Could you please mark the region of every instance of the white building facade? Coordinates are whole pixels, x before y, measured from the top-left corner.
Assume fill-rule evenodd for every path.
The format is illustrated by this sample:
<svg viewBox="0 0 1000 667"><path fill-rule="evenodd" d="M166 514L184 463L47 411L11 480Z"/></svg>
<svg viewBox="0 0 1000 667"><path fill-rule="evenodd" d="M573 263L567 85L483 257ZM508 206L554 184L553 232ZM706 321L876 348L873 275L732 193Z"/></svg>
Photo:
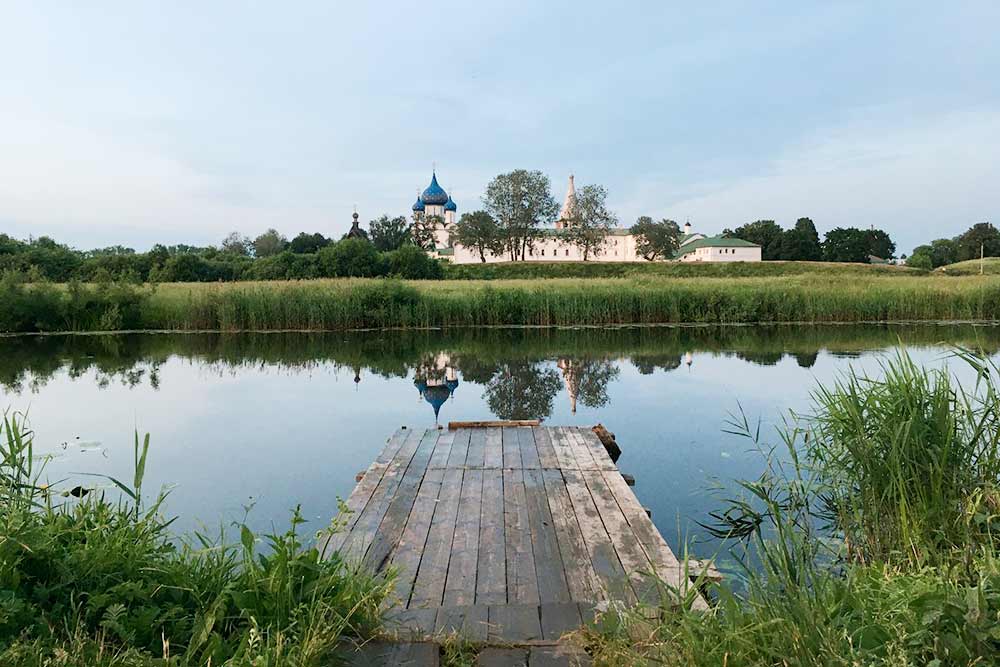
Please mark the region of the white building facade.
<svg viewBox="0 0 1000 667"><path fill-rule="evenodd" d="M432 226L435 245L431 255L458 264L483 263L478 249L451 243L451 235L456 223L457 205L437 182L436 174L432 174L432 182L418 197L412 208L414 221ZM712 237L693 232L689 223L684 225L679 249L671 261L698 262L761 262L761 246L740 239ZM554 228L543 229L526 252L523 261L530 262L569 262L584 261L583 252L579 247L567 241L563 233L572 223L572 213L576 200L574 176L570 175L564 201ZM595 262L648 262L637 250L636 239L628 228L616 227L610 229L604 242L597 252L592 250L586 261ZM501 263L511 261L509 255L486 252L485 263Z"/></svg>

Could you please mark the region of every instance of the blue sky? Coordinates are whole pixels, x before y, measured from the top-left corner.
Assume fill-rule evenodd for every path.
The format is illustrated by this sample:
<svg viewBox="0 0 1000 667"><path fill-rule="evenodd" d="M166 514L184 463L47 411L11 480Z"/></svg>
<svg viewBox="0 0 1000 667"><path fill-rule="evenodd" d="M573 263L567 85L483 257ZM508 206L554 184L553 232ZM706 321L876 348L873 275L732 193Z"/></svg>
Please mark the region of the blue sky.
<svg viewBox="0 0 1000 667"><path fill-rule="evenodd" d="M787 225L808 214L822 232L837 226L879 226L889 231L902 253L931 238L955 235L976 221L1000 221L1000 2L722 3L711 9L693 3L481 2L364 3L124 2L0 2L0 231L20 237L47 234L81 248L121 243L143 249L156 242L215 244L232 230L253 236L272 226L289 235L305 230L338 236L347 230L355 203L363 219L406 213L436 162L439 178L464 212L475 209L490 177L515 168L540 169L549 175L558 199L571 171L579 184L602 183L623 225L644 214L690 221L707 234L763 217Z"/></svg>

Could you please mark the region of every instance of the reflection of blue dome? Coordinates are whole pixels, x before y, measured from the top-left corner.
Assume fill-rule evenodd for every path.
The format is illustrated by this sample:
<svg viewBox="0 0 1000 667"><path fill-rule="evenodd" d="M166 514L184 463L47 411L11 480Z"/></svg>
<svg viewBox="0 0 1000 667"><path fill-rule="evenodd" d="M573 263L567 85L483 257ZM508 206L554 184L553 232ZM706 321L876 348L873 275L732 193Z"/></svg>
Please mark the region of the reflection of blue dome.
<svg viewBox="0 0 1000 667"><path fill-rule="evenodd" d="M451 394L448 388L444 385L428 386L423 393L425 401L431 405L434 411L435 419L437 419L441 406L447 401Z"/></svg>
<svg viewBox="0 0 1000 667"><path fill-rule="evenodd" d="M449 195L448 199L444 206L444 211L453 211L451 212L457 211L457 206L452 199L450 195Z"/></svg>
<svg viewBox="0 0 1000 667"><path fill-rule="evenodd" d="M451 394L453 394L459 384L459 382L457 379L447 380L445 387L446 386Z"/></svg>
<svg viewBox="0 0 1000 667"><path fill-rule="evenodd" d="M423 212L425 207L423 200L418 196L417 201L413 204L412 209L415 212Z"/></svg>
<svg viewBox="0 0 1000 667"><path fill-rule="evenodd" d="M432 173L432 180L429 186L422 192L421 199L424 204L439 205L445 204L450 199L445 191L438 183L436 179L436 173Z"/></svg>
<svg viewBox="0 0 1000 667"><path fill-rule="evenodd" d="M427 385L426 380L421 378L419 379L415 379L414 384L418 390L418 391L422 396L427 389Z"/></svg>

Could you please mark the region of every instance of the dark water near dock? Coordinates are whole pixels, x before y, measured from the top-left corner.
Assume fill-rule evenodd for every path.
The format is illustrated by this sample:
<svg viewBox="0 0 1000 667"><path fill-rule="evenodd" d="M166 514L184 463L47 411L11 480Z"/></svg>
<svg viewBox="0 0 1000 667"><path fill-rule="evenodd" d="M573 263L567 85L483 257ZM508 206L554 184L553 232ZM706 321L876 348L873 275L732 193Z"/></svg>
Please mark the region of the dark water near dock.
<svg viewBox="0 0 1000 667"><path fill-rule="evenodd" d="M616 434L624 452L618 466L636 478L635 492L673 548L684 534L695 536L704 532L695 522L717 506L711 487L715 479L725 487L732 479L757 476L762 462L746 440L722 433L728 417L741 408L769 434L790 410L808 410L810 390L854 366L877 375L878 365L900 342L922 364L941 365L951 344L980 345L993 354L1000 346L1000 330L994 326L952 325L869 325L865 326L801 326L524 329L306 334L152 334L0 338L0 407L28 412L38 453L52 455L46 472L50 481L95 484L77 473L98 473L131 479L133 430L152 433L146 490L173 487L166 506L182 532L203 525L212 530L244 516L244 506L253 505L248 522L257 529L284 528L291 509L300 502L313 530L322 528L336 511L337 497L349 495L357 472L365 469L397 426L425 427L450 420L540 418L553 425L592 425L600 421ZM957 374L972 378L965 368L952 364Z"/></svg>

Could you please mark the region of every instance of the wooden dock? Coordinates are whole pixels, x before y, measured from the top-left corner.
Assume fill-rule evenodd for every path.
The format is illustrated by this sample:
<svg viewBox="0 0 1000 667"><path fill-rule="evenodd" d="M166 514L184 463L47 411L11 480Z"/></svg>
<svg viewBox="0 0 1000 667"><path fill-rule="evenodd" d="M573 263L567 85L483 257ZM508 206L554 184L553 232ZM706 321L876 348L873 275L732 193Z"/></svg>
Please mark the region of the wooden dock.
<svg viewBox="0 0 1000 667"><path fill-rule="evenodd" d="M339 551L343 557L378 571L392 566L397 572L394 605L390 615L397 631L410 639L425 639L456 631L470 640L485 643L525 644L555 642L563 634L577 628L607 601L656 603L661 597L657 578L677 588L688 587L685 572L614 464L598 437L587 427L489 426L438 430L399 429L369 467L346 502L350 511L343 530L329 537L323 555Z"/></svg>

